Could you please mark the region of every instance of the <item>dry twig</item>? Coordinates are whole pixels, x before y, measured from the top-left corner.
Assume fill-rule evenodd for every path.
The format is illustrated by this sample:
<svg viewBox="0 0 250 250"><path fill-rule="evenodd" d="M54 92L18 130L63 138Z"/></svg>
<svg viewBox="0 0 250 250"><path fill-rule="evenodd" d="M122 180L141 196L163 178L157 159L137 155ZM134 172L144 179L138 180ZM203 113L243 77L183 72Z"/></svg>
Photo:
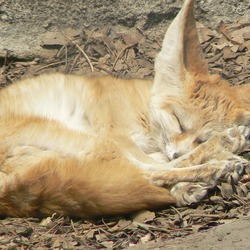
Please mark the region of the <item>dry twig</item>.
<svg viewBox="0 0 250 250"><path fill-rule="evenodd" d="M124 47L117 56L114 62L112 67L111 72L113 71L116 65L116 64L122 55L126 50L131 48L135 46L136 44L137 46L137 42L135 43L133 43Z"/></svg>
<svg viewBox="0 0 250 250"><path fill-rule="evenodd" d="M83 49L76 43L68 37L66 35L66 37L70 42L71 43L83 54L88 63L90 67L92 72L94 72L94 68L90 59Z"/></svg>

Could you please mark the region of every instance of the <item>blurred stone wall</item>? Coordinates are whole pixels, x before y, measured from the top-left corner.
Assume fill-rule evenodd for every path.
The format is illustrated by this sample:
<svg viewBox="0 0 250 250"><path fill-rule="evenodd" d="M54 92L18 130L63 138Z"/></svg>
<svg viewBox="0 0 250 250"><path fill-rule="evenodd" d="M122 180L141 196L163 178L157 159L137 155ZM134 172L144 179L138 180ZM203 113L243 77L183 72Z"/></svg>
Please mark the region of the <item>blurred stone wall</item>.
<svg viewBox="0 0 250 250"><path fill-rule="evenodd" d="M66 28L77 29L93 29L105 26L115 26L117 30L123 30L134 26L138 27L144 31L162 36L165 32L169 23L178 12L182 4L182 0L43 0L4 0L0 2L0 57L4 57L7 48L13 57L22 58L34 57L34 54L43 55L43 50L40 45L43 37L46 32L59 30L63 32ZM220 21L231 22L238 20L250 20L250 0L198 0L196 5L197 19L203 23L212 27L216 27Z"/></svg>

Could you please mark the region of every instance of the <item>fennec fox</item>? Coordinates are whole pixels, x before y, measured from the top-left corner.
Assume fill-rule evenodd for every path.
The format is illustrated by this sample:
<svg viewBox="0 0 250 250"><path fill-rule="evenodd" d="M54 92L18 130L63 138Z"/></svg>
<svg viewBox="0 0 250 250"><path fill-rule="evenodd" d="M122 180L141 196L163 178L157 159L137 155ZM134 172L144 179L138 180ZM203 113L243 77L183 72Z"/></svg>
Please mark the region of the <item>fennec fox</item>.
<svg viewBox="0 0 250 250"><path fill-rule="evenodd" d="M229 84L218 77L209 75L206 64L202 56L195 26L193 0L186 0L180 12L167 31L162 48L156 59L154 81L114 79L108 76L93 78L89 77L59 74L45 75L20 81L0 91L0 162L1 166L0 179L0 214L10 216L43 216L55 213L85 218L129 213L143 209L152 209L172 204L183 205L199 201L206 193L209 188L214 187L219 180L231 178L237 181L247 166L247 162L234 154L246 146L249 133L248 125L250 120L249 112L241 102L235 91L231 91ZM187 153L168 163L168 158L173 159L183 152L183 147L172 150L173 145L178 146L178 141L183 141L182 136L192 141Z"/></svg>

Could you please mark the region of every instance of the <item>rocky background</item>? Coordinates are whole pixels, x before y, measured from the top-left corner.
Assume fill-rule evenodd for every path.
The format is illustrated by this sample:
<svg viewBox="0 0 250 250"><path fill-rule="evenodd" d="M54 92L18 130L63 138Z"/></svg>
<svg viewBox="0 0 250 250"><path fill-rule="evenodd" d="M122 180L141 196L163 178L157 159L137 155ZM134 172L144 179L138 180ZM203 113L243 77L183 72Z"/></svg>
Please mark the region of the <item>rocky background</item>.
<svg viewBox="0 0 250 250"><path fill-rule="evenodd" d="M104 27L113 27L116 33L136 27L153 36L161 36L160 41L168 25L180 9L183 0L156 0L152 1L148 0L101 0L71 0L67 1L55 0L39 1L41 0L24 0L20 1L16 0L5 0L0 2L0 36L1 40L0 45L0 57L4 56L5 50L9 50L11 56L25 59L34 57L34 55L48 55L43 49L43 38L46 33L53 31L59 31L64 35L68 29L80 31L98 29ZM221 21L227 23L241 20L246 22L250 20L250 2L247 0L197 0L197 19L208 27L216 28Z"/></svg>

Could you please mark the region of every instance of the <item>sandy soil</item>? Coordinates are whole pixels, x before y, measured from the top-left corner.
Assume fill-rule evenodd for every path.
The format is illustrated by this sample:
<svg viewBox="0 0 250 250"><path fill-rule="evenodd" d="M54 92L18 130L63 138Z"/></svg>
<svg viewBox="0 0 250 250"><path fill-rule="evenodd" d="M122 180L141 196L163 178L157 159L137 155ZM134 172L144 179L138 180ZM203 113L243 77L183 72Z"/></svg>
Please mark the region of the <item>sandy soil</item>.
<svg viewBox="0 0 250 250"><path fill-rule="evenodd" d="M207 231L201 233L197 233L181 238L176 238L171 240L165 241L160 240L156 243L144 244L140 244L136 246L128 248L132 250L157 249L161 249L184 250L188 249L193 250L193 249L214 250L220 249L223 250L231 250L250 249L250 216L242 219L236 220L213 228Z"/></svg>

